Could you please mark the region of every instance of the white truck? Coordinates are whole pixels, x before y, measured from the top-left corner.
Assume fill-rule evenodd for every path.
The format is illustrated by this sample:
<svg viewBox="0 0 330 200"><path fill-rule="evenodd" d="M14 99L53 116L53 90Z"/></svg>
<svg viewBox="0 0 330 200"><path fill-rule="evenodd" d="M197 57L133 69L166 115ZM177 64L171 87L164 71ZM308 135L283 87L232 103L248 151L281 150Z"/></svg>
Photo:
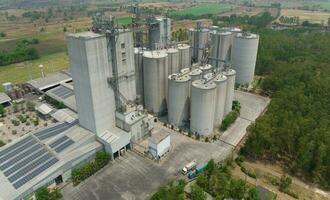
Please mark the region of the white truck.
<svg viewBox="0 0 330 200"><path fill-rule="evenodd" d="M183 175L184 173L184 175L188 173L190 171L195 169L197 165L196 161L194 161L196 160L192 161L189 163L184 167L183 166L182 173Z"/></svg>

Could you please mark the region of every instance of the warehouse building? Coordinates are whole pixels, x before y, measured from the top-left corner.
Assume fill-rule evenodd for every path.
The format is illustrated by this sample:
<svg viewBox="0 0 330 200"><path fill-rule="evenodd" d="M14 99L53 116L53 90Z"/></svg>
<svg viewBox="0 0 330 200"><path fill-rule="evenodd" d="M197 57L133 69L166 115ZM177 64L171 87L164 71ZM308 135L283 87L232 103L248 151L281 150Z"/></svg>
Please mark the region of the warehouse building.
<svg viewBox="0 0 330 200"><path fill-rule="evenodd" d="M149 139L149 143L148 148L149 152L153 157L154 159L158 160L165 156L170 150L171 146L171 140L170 133L163 129L157 129L157 132L152 133L151 137Z"/></svg>
<svg viewBox="0 0 330 200"><path fill-rule="evenodd" d="M73 80L72 79L70 72L67 70L62 70L64 71L57 72L44 77L39 78L28 81L27 83L33 87L33 88L39 92L44 92L48 90L61 84L62 83L67 83Z"/></svg>

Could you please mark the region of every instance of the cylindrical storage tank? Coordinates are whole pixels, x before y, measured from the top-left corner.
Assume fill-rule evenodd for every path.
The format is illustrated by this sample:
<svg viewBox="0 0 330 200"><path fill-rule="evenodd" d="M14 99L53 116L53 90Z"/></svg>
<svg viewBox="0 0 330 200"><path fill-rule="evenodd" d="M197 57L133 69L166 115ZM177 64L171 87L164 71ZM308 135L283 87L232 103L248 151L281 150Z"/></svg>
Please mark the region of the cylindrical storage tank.
<svg viewBox="0 0 330 200"><path fill-rule="evenodd" d="M212 65L208 64L203 64L205 65L202 65L198 68L201 69L204 74L211 72L212 68Z"/></svg>
<svg viewBox="0 0 330 200"><path fill-rule="evenodd" d="M241 84L249 84L253 81L258 50L259 36L255 34L243 33L238 33L234 38L233 46L232 51L232 63L233 69L235 69L237 74L236 77L236 83Z"/></svg>
<svg viewBox="0 0 330 200"><path fill-rule="evenodd" d="M191 65L191 53L190 46L186 44L178 44L179 58L179 68L181 69L185 68L189 68Z"/></svg>
<svg viewBox="0 0 330 200"><path fill-rule="evenodd" d="M138 102L139 104L143 104L143 84L143 68L142 64L143 58L143 50L140 48L134 48L135 69L136 89L137 96Z"/></svg>
<svg viewBox="0 0 330 200"><path fill-rule="evenodd" d="M216 32L212 31L210 36L211 38L211 48L210 52L211 56L211 63L215 68L219 68L223 69L224 63L224 62L228 62L230 61L230 57L232 40L232 33L227 31L225 32Z"/></svg>
<svg viewBox="0 0 330 200"><path fill-rule="evenodd" d="M168 64L167 53L164 51L145 51L143 54L143 66L144 88L144 101L145 107L148 111L157 115L161 115L166 109L166 89L167 85L166 84L167 80Z"/></svg>
<svg viewBox="0 0 330 200"><path fill-rule="evenodd" d="M182 74L186 74L190 72L190 68L184 68L180 70L181 75Z"/></svg>
<svg viewBox="0 0 330 200"><path fill-rule="evenodd" d="M168 74L178 73L179 71L179 52L178 50L173 48L170 48L166 51L168 55L168 68L169 66Z"/></svg>
<svg viewBox="0 0 330 200"><path fill-rule="evenodd" d="M207 81L213 79L215 75L213 72L210 72L205 74L204 73L203 78L207 80Z"/></svg>
<svg viewBox="0 0 330 200"><path fill-rule="evenodd" d="M187 124L189 119L189 88L190 76L188 75L173 74L168 77L169 85L169 91L168 112L168 119L169 123L176 126L177 127L181 127Z"/></svg>
<svg viewBox="0 0 330 200"><path fill-rule="evenodd" d="M226 69L228 70L223 71L223 76L224 74L227 78L226 96L225 104L225 108L224 115L226 115L230 112L232 111L232 103L234 98L235 82L235 78L236 74L235 70L231 69Z"/></svg>
<svg viewBox="0 0 330 200"><path fill-rule="evenodd" d="M197 68L197 69L192 70L189 74L191 78L191 82L192 81L196 80L201 79L202 71L203 70L201 70Z"/></svg>
<svg viewBox="0 0 330 200"><path fill-rule="evenodd" d="M192 50L192 54L191 54L194 61L195 62L200 62L202 56L203 50L208 42L209 36L209 29L203 28L199 29L189 29L189 38L191 42Z"/></svg>
<svg viewBox="0 0 330 200"><path fill-rule="evenodd" d="M226 76L222 74L218 74L213 80L216 84L217 86L217 90L216 101L214 121L214 127L219 127L221 124L224 117L225 109L226 92L227 88L227 78Z"/></svg>
<svg viewBox="0 0 330 200"><path fill-rule="evenodd" d="M216 96L216 85L213 81L207 83L202 79L193 81L191 91L191 107L190 130L194 133L205 136L209 135L213 132L214 122L214 116Z"/></svg>

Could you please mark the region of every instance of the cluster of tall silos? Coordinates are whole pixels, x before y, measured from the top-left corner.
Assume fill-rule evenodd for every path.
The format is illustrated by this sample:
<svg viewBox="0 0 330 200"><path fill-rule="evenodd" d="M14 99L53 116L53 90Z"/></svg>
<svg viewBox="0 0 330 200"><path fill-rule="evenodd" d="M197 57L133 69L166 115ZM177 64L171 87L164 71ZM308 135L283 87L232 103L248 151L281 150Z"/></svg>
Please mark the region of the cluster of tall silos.
<svg viewBox="0 0 330 200"><path fill-rule="evenodd" d="M185 44L179 44L178 47L174 47L165 49L155 50L146 50L142 48L135 48L135 62L137 86L137 91L139 103L143 104L148 111L156 115L161 115L165 113L168 108L169 84L168 77L170 74L179 73L181 69L186 68L190 66L190 46Z"/></svg>
<svg viewBox="0 0 330 200"><path fill-rule="evenodd" d="M235 71L231 69L226 69L226 71L214 71L214 68L208 64L201 65L199 64L194 64L191 69L187 68L181 69L179 73L172 74L168 77L169 83L168 114L168 119L169 123L177 127L189 126L190 129L193 133L207 136L212 133L215 127L219 127L225 115L228 114L227 110L230 106L230 111L232 106L232 102L234 95Z"/></svg>

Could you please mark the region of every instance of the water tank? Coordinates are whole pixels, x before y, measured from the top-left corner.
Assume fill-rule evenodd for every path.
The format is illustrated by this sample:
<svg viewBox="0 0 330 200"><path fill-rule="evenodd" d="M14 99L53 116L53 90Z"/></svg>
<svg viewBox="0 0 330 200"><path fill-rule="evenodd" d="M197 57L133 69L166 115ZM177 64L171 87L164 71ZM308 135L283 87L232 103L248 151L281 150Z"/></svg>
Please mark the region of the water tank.
<svg viewBox="0 0 330 200"><path fill-rule="evenodd" d="M190 76L188 75L173 74L168 77L169 85L169 91L168 112L168 119L169 123L174 125L177 127L181 127L187 124L189 119L189 88Z"/></svg>
<svg viewBox="0 0 330 200"><path fill-rule="evenodd" d="M245 33L238 33L234 38L232 50L232 63L233 69L235 69L237 74L236 77L236 83L243 84L249 84L253 81L258 50L259 36L255 34Z"/></svg>
<svg viewBox="0 0 330 200"><path fill-rule="evenodd" d="M180 69L185 68L189 68L191 65L191 53L190 46L186 44L178 44L179 58L179 67Z"/></svg>
<svg viewBox="0 0 330 200"><path fill-rule="evenodd" d="M192 81L196 80L201 79L202 74L202 70L201 70L197 68L197 69L192 70L189 74L191 78L191 82Z"/></svg>
<svg viewBox="0 0 330 200"><path fill-rule="evenodd" d="M148 111L157 115L161 115L166 109L166 87L168 68L168 64L167 53L164 51L145 51L143 54L143 66L144 88L144 101L145 107Z"/></svg>
<svg viewBox="0 0 330 200"><path fill-rule="evenodd" d="M168 60L168 64L169 70L168 74L172 74L180 72L179 71L179 52L178 50L173 48L169 48L168 50L167 48Z"/></svg>
<svg viewBox="0 0 330 200"><path fill-rule="evenodd" d="M213 31L210 35L211 39L211 46L210 50L211 58L211 64L216 68L223 68L224 62L228 62L230 61L230 57L232 40L232 33L228 31L222 32ZM223 61L218 61L221 60Z"/></svg>
<svg viewBox="0 0 330 200"><path fill-rule="evenodd" d="M228 70L223 71L223 76L224 74L227 78L226 96L225 104L225 108L224 115L227 115L230 111L231 113L232 107L232 102L234 98L235 82L235 78L236 74L235 70L231 69L226 69Z"/></svg>
<svg viewBox="0 0 330 200"><path fill-rule="evenodd" d="M136 86L136 90L138 102L139 104L143 104L143 68L142 64L143 56L143 50L140 48L134 48L134 52L135 66L135 72Z"/></svg>
<svg viewBox="0 0 330 200"><path fill-rule="evenodd" d="M226 76L222 74L218 74L213 80L215 84L216 82L217 88L216 101L214 121L214 127L218 127L220 126L224 116L225 110L226 91L227 89L227 78Z"/></svg>
<svg viewBox="0 0 330 200"><path fill-rule="evenodd" d="M212 71L212 65L208 64L203 64L205 65L202 65L198 68L201 69L204 74L208 73Z"/></svg>
<svg viewBox="0 0 330 200"><path fill-rule="evenodd" d="M205 83L203 79L193 81L191 91L191 109L190 130L195 133L206 136L213 132L214 122L214 114L216 102L216 84L213 82L209 82Z"/></svg>

